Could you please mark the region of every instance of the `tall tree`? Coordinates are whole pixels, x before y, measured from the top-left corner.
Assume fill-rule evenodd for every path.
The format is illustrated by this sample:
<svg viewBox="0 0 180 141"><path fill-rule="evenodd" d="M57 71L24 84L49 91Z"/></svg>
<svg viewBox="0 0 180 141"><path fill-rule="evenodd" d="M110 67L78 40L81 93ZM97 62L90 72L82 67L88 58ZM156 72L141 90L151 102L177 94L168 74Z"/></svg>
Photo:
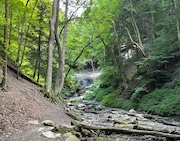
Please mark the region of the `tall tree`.
<svg viewBox="0 0 180 141"><path fill-rule="evenodd" d="M45 5L43 0L40 4L39 8L39 12L40 10L38 17L39 15L39 19L38 23L39 22L38 37L38 47L36 51L37 53L36 61L33 75L33 79L35 79L36 73L37 71L37 82L39 82L40 75L40 71L41 55L41 48L42 42L43 30L43 26L40 25L42 25L44 20L43 17L44 19Z"/></svg>
<svg viewBox="0 0 180 141"><path fill-rule="evenodd" d="M58 48L58 54L59 58L58 63L59 61L58 65L59 63L57 74L55 85L55 93L56 95L60 93L61 93L62 90L64 85L65 74L64 70L65 64L65 54L66 48L67 36L68 20L68 0L66 0L65 7L65 13L64 24L64 28L63 41L62 48L61 48L59 39L57 35L59 34L56 34L56 40Z"/></svg>
<svg viewBox="0 0 180 141"><path fill-rule="evenodd" d="M176 16L176 21L177 31L178 37L178 41L179 51L180 49L180 29L179 25L180 27L179 22L179 1L178 0L174 0L174 5Z"/></svg>
<svg viewBox="0 0 180 141"><path fill-rule="evenodd" d="M7 88L7 57L8 43L8 19L9 9L8 5L9 1L7 0L5 0L5 22L6 20L4 27L4 41L3 56L3 78L1 83L3 90L6 90Z"/></svg>
<svg viewBox="0 0 180 141"><path fill-rule="evenodd" d="M16 62L18 65L17 75L17 79L18 79L20 66L19 64L21 49L21 47L23 40L24 29L26 16L26 12L25 10L23 15L21 24L19 28L18 37L18 48ZM28 7L29 0L27 0L26 3L26 7Z"/></svg>
<svg viewBox="0 0 180 141"><path fill-rule="evenodd" d="M48 50L48 57L47 57L48 59L46 79L46 89L47 93L50 93L51 92L52 78L52 67L53 51L53 45L55 37L55 35L57 31L58 30L56 30L58 26L59 12L59 0L54 0L53 3L52 14L52 18L50 20L50 30L49 35Z"/></svg>

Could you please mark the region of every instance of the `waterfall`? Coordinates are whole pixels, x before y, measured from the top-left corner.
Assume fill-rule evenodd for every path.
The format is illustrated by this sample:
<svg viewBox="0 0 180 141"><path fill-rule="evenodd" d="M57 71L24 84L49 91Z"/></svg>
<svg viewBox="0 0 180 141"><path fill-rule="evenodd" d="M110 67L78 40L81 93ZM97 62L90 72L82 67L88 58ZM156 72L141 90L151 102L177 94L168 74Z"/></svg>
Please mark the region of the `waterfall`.
<svg viewBox="0 0 180 141"><path fill-rule="evenodd" d="M100 75L100 72L89 70L82 70L80 71L76 74L76 75L78 79L78 83L80 84L82 88L87 87L93 84L95 78Z"/></svg>

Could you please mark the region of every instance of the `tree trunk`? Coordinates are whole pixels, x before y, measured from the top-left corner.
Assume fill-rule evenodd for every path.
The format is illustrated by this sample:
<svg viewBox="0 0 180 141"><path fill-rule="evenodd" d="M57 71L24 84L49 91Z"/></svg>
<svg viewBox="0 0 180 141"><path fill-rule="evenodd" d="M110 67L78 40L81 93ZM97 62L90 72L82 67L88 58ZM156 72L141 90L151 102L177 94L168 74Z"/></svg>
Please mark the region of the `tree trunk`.
<svg viewBox="0 0 180 141"><path fill-rule="evenodd" d="M37 82L39 82L40 73L40 69L41 55L41 46L42 32L43 28L42 30L42 26L41 25L40 27L38 33L38 44L37 55L35 67L33 76L33 80L35 77L37 72ZM42 24L43 19L44 9L42 8L40 12L39 26L40 25ZM44 7L44 2L42 2L42 7Z"/></svg>
<svg viewBox="0 0 180 141"><path fill-rule="evenodd" d="M18 38L18 50L17 55L16 62L18 65L17 78L18 80L20 65L19 62L20 64L19 60L20 62L21 47L23 41L23 37L24 33L23 34L24 30L25 20L26 14L26 10L23 15L22 22L21 21L21 26L19 27ZM27 0L26 3L26 8L28 6L29 0Z"/></svg>
<svg viewBox="0 0 180 141"><path fill-rule="evenodd" d="M176 16L176 21L177 31L178 37L178 41L179 51L180 49L180 33L179 20L179 1L178 0L174 0L174 5Z"/></svg>
<svg viewBox="0 0 180 141"><path fill-rule="evenodd" d="M58 32L56 31L55 31L56 25L59 25L55 22L58 22L59 8L59 0L54 0L53 2L52 17L50 20L50 31L49 35L48 50L48 54L47 59L48 57L47 67L46 82L46 89L47 93L50 93L51 92L52 78L52 67L53 51L53 45L55 36L55 32Z"/></svg>
<svg viewBox="0 0 180 141"><path fill-rule="evenodd" d="M9 4L8 0L6 0L5 3L5 18L6 22L4 26L4 41L3 56L3 76L1 84L2 88L2 89L6 91L7 89L7 57L8 43L8 15L9 13L8 2Z"/></svg>
<svg viewBox="0 0 180 141"><path fill-rule="evenodd" d="M114 20L113 23L113 27L117 42L118 52L118 60L117 58L118 62L117 64L120 71L120 75L121 79L119 87L121 88L119 89L123 89L126 90L128 87L126 74L125 76L125 69L124 71L122 67L123 61L122 54L121 45L118 33L117 32L116 26Z"/></svg>
<svg viewBox="0 0 180 141"><path fill-rule="evenodd" d="M68 0L66 0L65 7L65 15L64 24L64 28L63 43L62 47L61 49L59 45L58 47L60 48L58 50L61 50L61 52L59 51L59 60L60 58L59 63L58 69L55 85L55 93L57 96L60 92L61 93L62 90L64 86L65 72L64 73L65 61L65 55L66 47L67 39L67 35L68 21L67 23L68 19ZM58 39L57 36L56 39Z"/></svg>

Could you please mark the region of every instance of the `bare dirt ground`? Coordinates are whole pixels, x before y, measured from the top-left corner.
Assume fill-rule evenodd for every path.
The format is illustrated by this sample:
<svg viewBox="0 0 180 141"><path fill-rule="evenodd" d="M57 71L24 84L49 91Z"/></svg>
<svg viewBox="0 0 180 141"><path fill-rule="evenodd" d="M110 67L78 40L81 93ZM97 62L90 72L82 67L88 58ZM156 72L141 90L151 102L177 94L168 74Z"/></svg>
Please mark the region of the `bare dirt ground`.
<svg viewBox="0 0 180 141"><path fill-rule="evenodd" d="M21 78L17 80L14 73L10 71L8 71L8 91L4 93L1 89L0 92L0 141L35 141L46 141L50 140L41 136L40 132L38 132L42 125L43 124L36 125L32 125L28 124L28 121L33 120L38 120L40 124L43 120L50 120L54 121L57 125L70 125L70 124L72 120L69 116L65 114L65 109L64 111L63 105L56 105L52 103L47 99L46 99L40 91L42 88L39 87L26 80ZM0 67L0 82L1 80L2 72ZM64 139L57 138L55 139L52 140L62 140Z"/></svg>

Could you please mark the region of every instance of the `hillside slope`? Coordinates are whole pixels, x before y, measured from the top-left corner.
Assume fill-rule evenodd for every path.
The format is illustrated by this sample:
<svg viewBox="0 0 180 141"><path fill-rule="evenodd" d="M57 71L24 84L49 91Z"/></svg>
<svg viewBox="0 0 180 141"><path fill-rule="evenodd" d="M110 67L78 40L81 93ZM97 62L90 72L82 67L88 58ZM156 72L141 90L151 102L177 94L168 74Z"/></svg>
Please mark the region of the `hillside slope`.
<svg viewBox="0 0 180 141"><path fill-rule="evenodd" d="M30 132L29 130L27 131L25 130L31 128L32 125L28 125L28 121L33 120L39 120L37 121L41 122L44 120L52 120L58 125L65 124L69 125L72 120L69 116L66 115L63 106L60 105L58 106L52 103L47 99L46 99L40 91L40 87L26 80L21 78L17 80L14 73L9 70L8 73L8 92L4 92L0 89L0 140L13 140L10 138L15 138L10 136L16 136L16 133L23 132L21 133L26 134ZM0 76L2 76L2 72L0 67ZM0 80L1 82L1 77ZM22 138L17 138L20 139Z"/></svg>

